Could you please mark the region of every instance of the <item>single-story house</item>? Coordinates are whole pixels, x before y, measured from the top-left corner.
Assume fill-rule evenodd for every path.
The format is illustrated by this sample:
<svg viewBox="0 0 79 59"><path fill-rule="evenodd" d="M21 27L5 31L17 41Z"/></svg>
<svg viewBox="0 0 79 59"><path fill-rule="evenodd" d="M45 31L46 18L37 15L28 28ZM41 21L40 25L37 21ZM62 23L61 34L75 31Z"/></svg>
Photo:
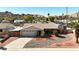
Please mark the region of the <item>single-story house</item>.
<svg viewBox="0 0 79 59"><path fill-rule="evenodd" d="M24 20L19 20L21 19L17 20L19 19L15 20L14 19L14 23L17 23L24 22Z"/></svg>
<svg viewBox="0 0 79 59"><path fill-rule="evenodd" d="M15 21L14 19L14 24L17 25L19 25L25 22L24 20L16 19Z"/></svg>
<svg viewBox="0 0 79 59"><path fill-rule="evenodd" d="M56 23L63 24L70 23L72 22L68 19L54 19L54 22Z"/></svg>
<svg viewBox="0 0 79 59"><path fill-rule="evenodd" d="M13 24L9 23L0 23L0 34L2 34L4 32L5 33L9 31L9 30L13 30L15 27Z"/></svg>
<svg viewBox="0 0 79 59"><path fill-rule="evenodd" d="M30 24L32 23L27 23L22 26L24 27L18 27L12 30L10 30L11 34L11 35L16 36L42 36L47 34L52 30L53 31L54 30L58 30L59 28L58 29L59 24L53 23L38 23Z"/></svg>

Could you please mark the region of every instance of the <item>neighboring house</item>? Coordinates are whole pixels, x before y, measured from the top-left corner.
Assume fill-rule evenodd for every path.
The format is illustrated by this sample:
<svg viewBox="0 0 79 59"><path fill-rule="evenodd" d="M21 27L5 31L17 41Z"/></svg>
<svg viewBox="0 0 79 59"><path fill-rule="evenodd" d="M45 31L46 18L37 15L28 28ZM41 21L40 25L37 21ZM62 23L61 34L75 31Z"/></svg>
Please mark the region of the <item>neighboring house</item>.
<svg viewBox="0 0 79 59"><path fill-rule="evenodd" d="M14 23L15 25L19 25L25 22L24 20L20 20L16 19L18 20L14 20Z"/></svg>
<svg viewBox="0 0 79 59"><path fill-rule="evenodd" d="M53 23L37 23L33 24L29 23L31 24L27 23L26 24L25 23L23 27L17 27L17 28L10 31L13 36L41 36L45 35L54 30L58 30L59 28L58 29L59 24Z"/></svg>
<svg viewBox="0 0 79 59"><path fill-rule="evenodd" d="M13 24L9 23L0 23L0 34L3 33L5 33L9 31L10 30L14 29L15 27Z"/></svg>
<svg viewBox="0 0 79 59"><path fill-rule="evenodd" d="M72 14L69 16L74 17L78 17L79 15L79 11L78 13Z"/></svg>
<svg viewBox="0 0 79 59"><path fill-rule="evenodd" d="M8 20L2 20L1 24L2 23L10 23L10 21Z"/></svg>
<svg viewBox="0 0 79 59"><path fill-rule="evenodd" d="M66 19L58 20L60 19L55 19L54 22L57 23L62 24L60 23L66 24L67 22L67 20Z"/></svg>

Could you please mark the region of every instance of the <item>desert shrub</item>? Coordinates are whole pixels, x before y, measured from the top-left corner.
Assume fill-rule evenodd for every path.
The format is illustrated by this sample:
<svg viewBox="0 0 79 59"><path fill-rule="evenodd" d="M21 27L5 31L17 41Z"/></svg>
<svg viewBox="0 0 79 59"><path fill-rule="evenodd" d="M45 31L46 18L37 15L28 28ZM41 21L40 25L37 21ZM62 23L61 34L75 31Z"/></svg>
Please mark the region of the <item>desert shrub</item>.
<svg viewBox="0 0 79 59"><path fill-rule="evenodd" d="M58 33L57 29L56 31L55 29L53 32L54 35L57 35Z"/></svg>

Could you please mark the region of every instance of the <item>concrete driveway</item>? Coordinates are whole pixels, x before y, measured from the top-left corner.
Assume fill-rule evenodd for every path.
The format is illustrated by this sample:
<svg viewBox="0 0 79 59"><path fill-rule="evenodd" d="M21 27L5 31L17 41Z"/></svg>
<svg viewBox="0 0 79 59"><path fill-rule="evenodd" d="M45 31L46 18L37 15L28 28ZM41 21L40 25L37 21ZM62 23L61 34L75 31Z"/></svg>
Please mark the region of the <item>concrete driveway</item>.
<svg viewBox="0 0 79 59"><path fill-rule="evenodd" d="M29 42L29 41L33 39L34 38L18 38L18 39L5 46L6 49L7 47L7 50L11 50L18 49L22 49L25 44Z"/></svg>

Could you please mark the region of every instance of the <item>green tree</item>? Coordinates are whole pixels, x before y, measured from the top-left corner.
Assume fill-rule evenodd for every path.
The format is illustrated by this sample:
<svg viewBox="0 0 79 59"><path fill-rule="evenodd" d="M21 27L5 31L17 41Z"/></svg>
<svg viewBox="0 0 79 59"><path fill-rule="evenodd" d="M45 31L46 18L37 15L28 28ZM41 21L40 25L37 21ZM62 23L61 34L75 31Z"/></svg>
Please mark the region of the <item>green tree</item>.
<svg viewBox="0 0 79 59"><path fill-rule="evenodd" d="M6 16L2 18L4 19L2 20L6 20L11 22L15 20L17 18L12 16L10 17Z"/></svg>
<svg viewBox="0 0 79 59"><path fill-rule="evenodd" d="M38 21L44 23L46 23L46 18L43 16L42 16L38 18Z"/></svg>
<svg viewBox="0 0 79 59"><path fill-rule="evenodd" d="M62 16L59 16L59 20L62 20Z"/></svg>
<svg viewBox="0 0 79 59"><path fill-rule="evenodd" d="M50 13L46 14L48 15L48 21L50 21L49 17L50 15Z"/></svg>
<svg viewBox="0 0 79 59"><path fill-rule="evenodd" d="M0 21L1 21L5 18L2 17L0 17Z"/></svg>
<svg viewBox="0 0 79 59"><path fill-rule="evenodd" d="M5 11L6 14L10 12L6 11Z"/></svg>
<svg viewBox="0 0 79 59"><path fill-rule="evenodd" d="M74 23L74 28L77 28L75 29L79 28L79 21Z"/></svg>
<svg viewBox="0 0 79 59"><path fill-rule="evenodd" d="M34 19L34 17L30 15L26 16L24 16L24 20L27 22L33 23L32 22Z"/></svg>
<svg viewBox="0 0 79 59"><path fill-rule="evenodd" d="M50 21L53 22L54 22L55 17L53 16L49 16Z"/></svg>
<svg viewBox="0 0 79 59"><path fill-rule="evenodd" d="M24 17L27 15L23 14L19 17L23 20L27 18Z"/></svg>

